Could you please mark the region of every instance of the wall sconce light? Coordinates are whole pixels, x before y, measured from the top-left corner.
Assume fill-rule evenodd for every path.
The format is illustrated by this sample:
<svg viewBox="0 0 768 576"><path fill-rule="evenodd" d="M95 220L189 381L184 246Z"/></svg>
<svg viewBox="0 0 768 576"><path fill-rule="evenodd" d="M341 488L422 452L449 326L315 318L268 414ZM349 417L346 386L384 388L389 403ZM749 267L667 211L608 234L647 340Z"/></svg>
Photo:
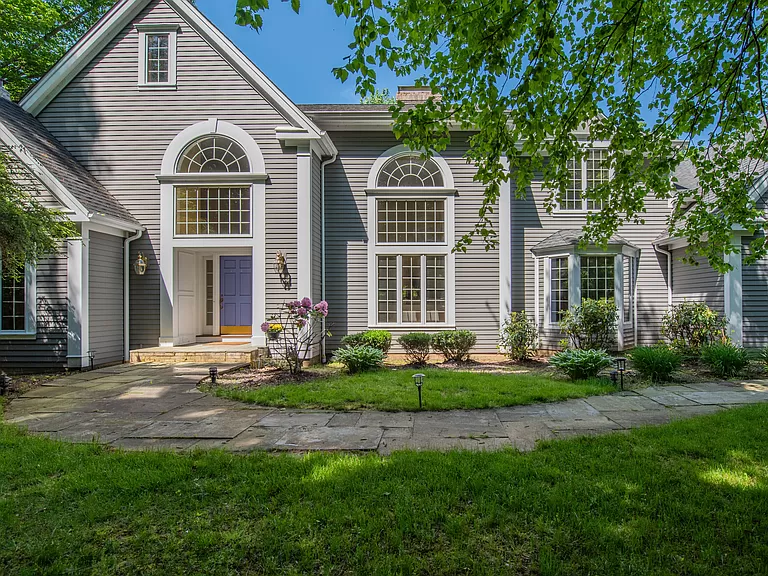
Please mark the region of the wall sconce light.
<svg viewBox="0 0 768 576"><path fill-rule="evenodd" d="M274 271L278 274L282 274L286 266L286 260L284 254L280 251L276 251L275 258L273 266Z"/></svg>
<svg viewBox="0 0 768 576"><path fill-rule="evenodd" d="M143 255L140 251L134 264L134 270L137 275L141 276L145 275L149 265L149 262L147 257Z"/></svg>

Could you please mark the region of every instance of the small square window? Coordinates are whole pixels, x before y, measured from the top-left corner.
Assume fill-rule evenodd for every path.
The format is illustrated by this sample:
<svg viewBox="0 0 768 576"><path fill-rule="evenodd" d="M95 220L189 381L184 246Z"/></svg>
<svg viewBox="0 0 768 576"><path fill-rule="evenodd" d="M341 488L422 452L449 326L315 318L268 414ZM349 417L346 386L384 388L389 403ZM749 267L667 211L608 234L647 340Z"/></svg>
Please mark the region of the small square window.
<svg viewBox="0 0 768 576"><path fill-rule="evenodd" d="M139 86L146 88L173 88L176 84L176 50L177 26L137 25L139 33Z"/></svg>

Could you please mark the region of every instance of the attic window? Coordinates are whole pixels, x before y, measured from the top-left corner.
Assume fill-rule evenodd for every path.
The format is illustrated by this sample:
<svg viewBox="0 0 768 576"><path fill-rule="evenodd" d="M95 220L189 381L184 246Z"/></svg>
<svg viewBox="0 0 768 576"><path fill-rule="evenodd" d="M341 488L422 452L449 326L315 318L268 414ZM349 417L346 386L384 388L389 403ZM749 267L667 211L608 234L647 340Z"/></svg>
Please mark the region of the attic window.
<svg viewBox="0 0 768 576"><path fill-rule="evenodd" d="M176 42L178 26L170 25L136 25L139 32L139 88L174 88L176 84Z"/></svg>

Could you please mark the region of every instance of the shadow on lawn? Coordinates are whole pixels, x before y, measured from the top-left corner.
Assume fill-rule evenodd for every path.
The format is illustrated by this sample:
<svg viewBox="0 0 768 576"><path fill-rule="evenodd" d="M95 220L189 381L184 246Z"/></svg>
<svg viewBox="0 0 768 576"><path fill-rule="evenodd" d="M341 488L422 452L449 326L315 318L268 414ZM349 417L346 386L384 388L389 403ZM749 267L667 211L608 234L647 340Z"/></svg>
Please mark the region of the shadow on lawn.
<svg viewBox="0 0 768 576"><path fill-rule="evenodd" d="M702 418L606 437L550 442L531 453L396 453L387 459L376 456L310 454L302 457L259 454L243 457L218 452L189 455L108 453L105 449L57 444L3 430L0 445L4 500L0 507L0 538L15 545L0 552L0 568L17 573L34 566L74 570L97 566L102 574L126 572L270 573L579 574L758 574L768 563L768 430L764 427L768 406L754 406Z"/></svg>

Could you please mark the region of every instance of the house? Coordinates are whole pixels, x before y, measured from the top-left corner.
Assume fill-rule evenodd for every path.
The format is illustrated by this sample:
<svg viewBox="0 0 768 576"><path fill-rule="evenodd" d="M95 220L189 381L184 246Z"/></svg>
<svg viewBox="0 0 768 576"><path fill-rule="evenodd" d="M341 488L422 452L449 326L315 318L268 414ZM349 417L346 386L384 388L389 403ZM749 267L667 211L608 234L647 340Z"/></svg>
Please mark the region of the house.
<svg viewBox="0 0 768 576"><path fill-rule="evenodd" d="M534 185L521 200L509 184L503 191L494 223L502 240L498 249L487 251L478 241L464 253L452 253L453 241L473 228L485 189L474 181L475 168L464 159L469 133L454 132L448 149L426 161L394 139L386 105L296 105L192 5L183 0L120 0L17 105L0 98L0 144L21 178L33 183L42 201L66 211L81 233L57 254L27 271L25 283L3 278L0 364L5 367L82 367L120 362L144 351L222 340L241 341L257 350L267 344L258 326L285 301L308 296L329 301L330 352L343 335L379 326L399 333L463 328L478 333L477 352L495 352L500 324L513 309L533 313L545 348L558 346L558 313L588 297L615 296L619 309L618 348L658 341L661 318L670 303L685 297L709 300L728 316L734 339L762 345L766 285L760 267L738 267L724 276L679 262L679 240L662 238L670 205L649 197L645 226L626 225L605 248L577 246L586 211L600 208L582 198L584 188L607 177L598 146L573 171L573 185L558 210L549 215L543 205L548 192ZM763 297L742 305L741 293L748 288ZM404 89L399 97L416 100L424 95ZM695 186L695 180L679 177L680 185Z"/></svg>

